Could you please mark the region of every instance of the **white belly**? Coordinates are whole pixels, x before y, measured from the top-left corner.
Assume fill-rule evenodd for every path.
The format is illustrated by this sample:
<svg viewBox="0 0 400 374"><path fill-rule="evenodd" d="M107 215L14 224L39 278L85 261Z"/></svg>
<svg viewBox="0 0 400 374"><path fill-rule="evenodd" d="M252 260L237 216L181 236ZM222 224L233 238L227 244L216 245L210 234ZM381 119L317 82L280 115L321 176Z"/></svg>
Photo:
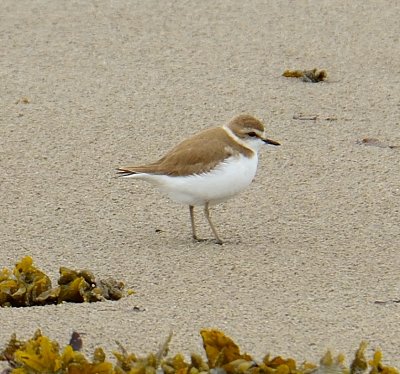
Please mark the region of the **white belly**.
<svg viewBox="0 0 400 374"><path fill-rule="evenodd" d="M155 175L136 175L137 178L143 179L156 185L175 202L190 205L204 205L207 201L212 205L222 202L234 196L246 188L253 180L257 170L258 158L256 153L251 159L243 156L237 157L233 157L222 163L215 169L208 173L190 176L178 177Z"/></svg>

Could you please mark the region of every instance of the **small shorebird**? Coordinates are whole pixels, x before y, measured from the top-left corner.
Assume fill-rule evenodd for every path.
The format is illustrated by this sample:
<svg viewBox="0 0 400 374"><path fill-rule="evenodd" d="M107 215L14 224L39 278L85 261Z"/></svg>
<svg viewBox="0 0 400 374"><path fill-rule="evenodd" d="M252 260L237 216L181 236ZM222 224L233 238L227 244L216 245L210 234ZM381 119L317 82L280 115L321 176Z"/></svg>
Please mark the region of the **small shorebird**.
<svg viewBox="0 0 400 374"><path fill-rule="evenodd" d="M201 242L196 233L194 218L194 206L200 205L204 207L205 216L214 235L216 244L223 244L210 218L209 207L227 200L245 189L252 181L256 173L258 161L257 151L264 144L277 146L281 144L266 137L264 125L258 120L252 116L244 114L234 118L227 124L221 127L211 128L201 132L185 140L176 146L163 157L157 161L146 165L121 167L117 169L118 175L122 177L137 178L151 183L176 202L189 205L192 233L194 239Z"/></svg>

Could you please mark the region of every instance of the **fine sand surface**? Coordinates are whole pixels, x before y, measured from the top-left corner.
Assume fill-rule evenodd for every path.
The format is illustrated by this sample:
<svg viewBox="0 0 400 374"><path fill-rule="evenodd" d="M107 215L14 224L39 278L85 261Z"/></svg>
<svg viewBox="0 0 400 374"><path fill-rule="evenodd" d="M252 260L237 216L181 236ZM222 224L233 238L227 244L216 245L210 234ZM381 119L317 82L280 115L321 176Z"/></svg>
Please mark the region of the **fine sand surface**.
<svg viewBox="0 0 400 374"><path fill-rule="evenodd" d="M100 344L110 353L119 341L129 350L141 355L156 350L172 329L175 333L170 348L172 353L202 352L199 329L213 326L226 332L246 351L258 359L268 352L316 362L328 348L351 357L361 340L370 342L368 353L381 346L386 363L400 367L400 304L390 300L400 300L400 149L356 143L365 138L376 138L388 145L400 145L400 4L398 0L306 1L141 1L0 1L0 213L0 267L11 267L26 254L33 257L36 265L56 281L59 267L88 268L101 278L110 276L122 280L137 293L117 302L0 309L0 346L6 343L13 332L27 340L37 328L65 346L73 330L83 333L86 354ZM212 210L213 219L226 243L221 247L209 242L197 244L191 241L188 207L174 204L142 181L114 179L115 166L153 161L183 138L200 130L223 123L241 112L252 114L266 122L270 137L283 143L280 148L262 150L256 180L244 193ZM328 82L314 84L280 76L285 69L310 69L315 67L328 70ZM212 237L201 210L197 210L201 236ZM297 115L318 116L317 120L294 119Z"/></svg>

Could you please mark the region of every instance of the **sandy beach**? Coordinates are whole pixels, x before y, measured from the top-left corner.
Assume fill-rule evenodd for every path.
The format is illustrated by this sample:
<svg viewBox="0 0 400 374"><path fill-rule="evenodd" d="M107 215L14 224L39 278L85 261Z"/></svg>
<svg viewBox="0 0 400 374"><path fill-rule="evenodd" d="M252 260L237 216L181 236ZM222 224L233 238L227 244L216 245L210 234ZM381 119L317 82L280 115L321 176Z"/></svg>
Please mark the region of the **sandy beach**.
<svg viewBox="0 0 400 374"><path fill-rule="evenodd" d="M317 362L328 348L351 359L361 340L369 341L368 356L380 346L386 363L400 368L400 147L400 16L400 4L397 0L369 1L292 1L288 0L266 1L136 1L0 1L0 214L0 268L10 268L26 254L56 282L60 266L91 270L101 278L112 276L136 291L135 295L113 302L53 305L27 308L0 308L0 347L6 344L12 333L26 340L38 329L64 346L74 330L83 334L85 352L90 355L99 344L109 353L116 349L115 339L138 355L156 351L172 329L171 353L202 352L199 329L210 327L221 329L238 343L242 350L260 359L267 353ZM192 242L188 207L174 204L145 182L115 179L115 167L154 161L182 139L203 129L223 124L239 113L250 113L267 124L268 136L282 143L277 149L261 151L257 178L243 194L212 209L213 218L225 245ZM285 69L326 69L328 80L315 84L281 76ZM201 237L213 237L200 209L196 209ZM370 144L362 139L379 139Z"/></svg>

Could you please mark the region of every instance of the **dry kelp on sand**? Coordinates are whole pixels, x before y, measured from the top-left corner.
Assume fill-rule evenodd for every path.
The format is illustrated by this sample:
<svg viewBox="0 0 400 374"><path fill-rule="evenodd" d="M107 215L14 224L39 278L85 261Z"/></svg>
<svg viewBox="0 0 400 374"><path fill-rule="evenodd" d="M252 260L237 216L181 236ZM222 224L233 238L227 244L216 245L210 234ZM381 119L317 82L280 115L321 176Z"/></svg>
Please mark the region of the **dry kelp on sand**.
<svg viewBox="0 0 400 374"><path fill-rule="evenodd" d="M382 148L399 149L400 147L400 145L391 145L376 138L364 138L355 142L359 145L372 146Z"/></svg>
<svg viewBox="0 0 400 374"><path fill-rule="evenodd" d="M39 305L52 304L64 302L92 302L106 300L118 300L124 296L124 284L111 278L104 280L97 280L93 273L88 270L77 271L64 267L59 268L60 274L57 287L53 288L49 277L43 272L34 266L32 258L27 256L16 264L12 272L5 268L0 273L0 306L8 306L17 307Z"/></svg>
<svg viewBox="0 0 400 374"><path fill-rule="evenodd" d="M107 374L240 374L384 374L399 374L397 368L382 365L382 353L378 349L370 361L365 358L366 343L362 341L350 366L346 367L344 355L333 356L329 350L323 357L318 365L306 362L299 365L292 358L286 359L279 356L273 358L267 354L262 361L255 361L249 354L241 354L238 346L228 337L219 330L201 330L206 359L197 354L192 354L187 362L182 354L178 354L172 357L167 357L171 333L156 354L152 353L143 357L139 357L132 353L128 353L126 349L119 344L120 351L113 353L116 359L116 364L109 363L102 348L97 348L91 361L80 352L80 344L76 351L70 343L61 351L58 344L52 341L38 330L31 339L26 342L19 341L14 334L8 344L0 355L0 360L8 361L9 367L2 373L27 374L45 373L52 374L92 374L96 373ZM78 334L74 331L75 341Z"/></svg>
<svg viewBox="0 0 400 374"><path fill-rule="evenodd" d="M282 75L286 77L301 78L304 82L313 83L317 83L323 81L327 79L327 72L324 70L319 70L315 68L314 69L308 70L285 70L283 74Z"/></svg>

